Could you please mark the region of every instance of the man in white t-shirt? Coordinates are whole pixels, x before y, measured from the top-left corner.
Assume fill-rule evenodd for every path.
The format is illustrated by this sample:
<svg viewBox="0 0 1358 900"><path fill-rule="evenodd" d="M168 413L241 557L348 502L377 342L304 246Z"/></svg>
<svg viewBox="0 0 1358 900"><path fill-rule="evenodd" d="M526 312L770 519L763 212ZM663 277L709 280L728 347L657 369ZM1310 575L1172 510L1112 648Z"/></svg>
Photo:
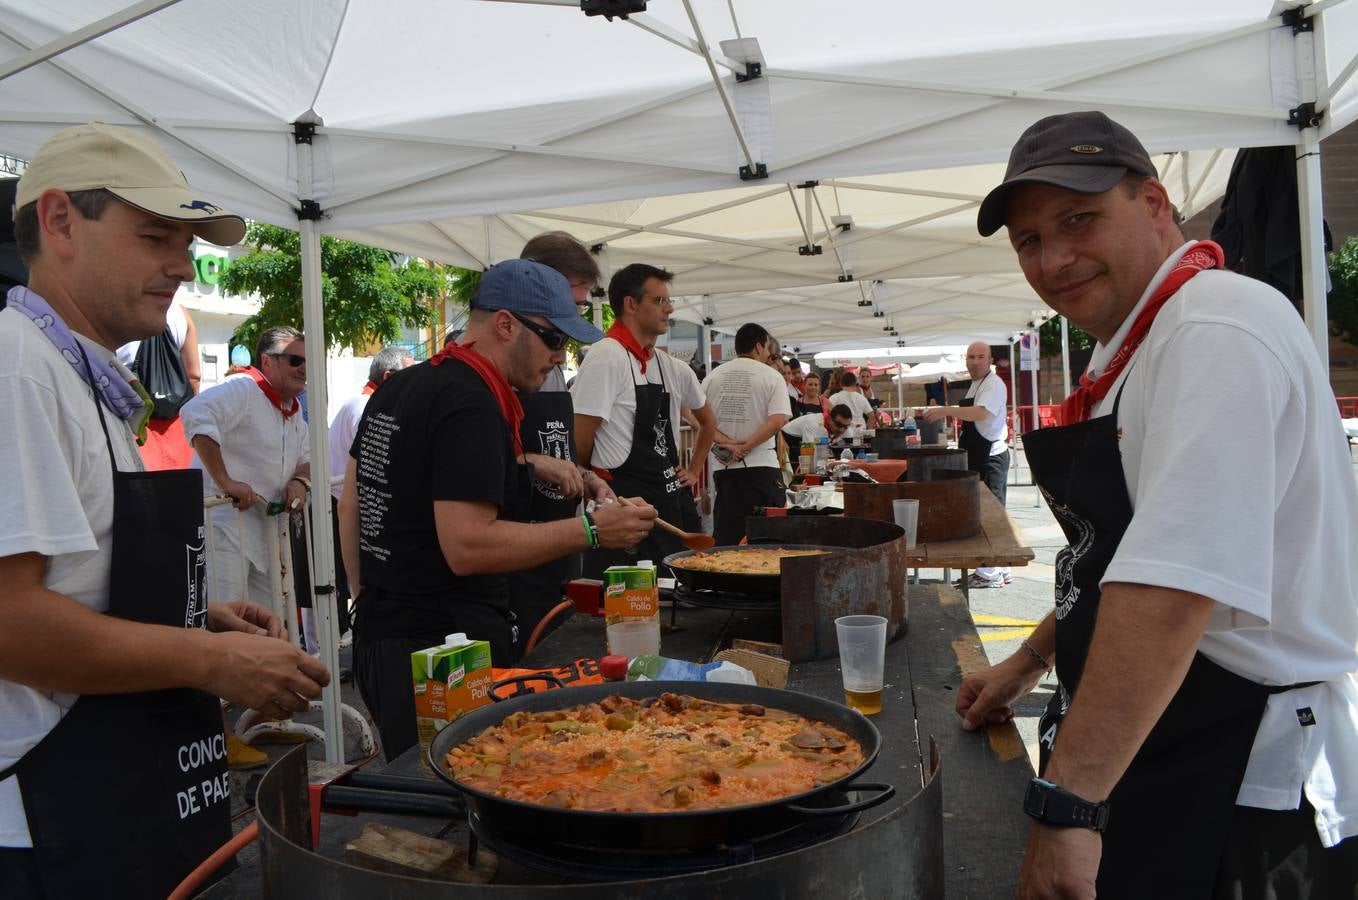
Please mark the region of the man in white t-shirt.
<svg viewBox="0 0 1358 900"><path fill-rule="evenodd" d="M781 433L788 446L789 461L795 461L799 458L802 444L810 443L815 445L822 437L832 441L837 439L853 424L851 412L847 406L840 405L832 408L827 412L821 411L805 414L792 419L781 429Z"/></svg>
<svg viewBox="0 0 1358 900"><path fill-rule="evenodd" d="M959 446L968 453L968 468L978 473L1003 507L1005 503L1009 458L1006 417L1007 387L994 371L991 348L985 341L975 341L967 347L966 362L971 384L960 405L927 407L924 413L925 421L934 423L950 417L962 423ZM969 577L969 588L1002 587L1010 581L1010 567L981 566Z"/></svg>
<svg viewBox="0 0 1358 900"><path fill-rule="evenodd" d="M842 404L848 406L852 411L856 425L869 428L876 428L878 423L877 415L858 383L858 377L853 373L845 370L840 377L840 390L830 396L829 401L832 406Z"/></svg>
<svg viewBox="0 0 1358 900"><path fill-rule="evenodd" d="M758 507L786 505L786 496L775 443L778 432L790 420L791 408L784 378L773 365L772 340L764 327L749 322L738 329L735 339L736 358L709 374L702 386L716 417L718 433L711 460L715 480L714 536L719 546L734 545L745 535L745 519Z"/></svg>
<svg viewBox="0 0 1358 900"><path fill-rule="evenodd" d="M715 419L692 369L654 346L658 338L667 333L673 305L670 295L671 272L636 262L620 270L611 278L607 294L616 319L603 340L592 346L571 386L577 461L603 477L618 496L640 496L656 508L659 517L688 530L700 530L691 488L700 481L704 459L715 432ZM658 528L640 543L636 552L600 550L587 553L583 573L594 578L608 565L631 564L643 558L658 563L665 556L684 549L678 538ZM678 441L681 406L690 410L700 426L691 462L685 466L680 458Z"/></svg>
<svg viewBox="0 0 1358 900"><path fill-rule="evenodd" d="M1351 897L1358 880L1358 640L1358 493L1328 379L1308 333L1286 298L1260 282L1222 270L1222 249L1211 242L1185 243L1166 189L1136 136L1100 112L1077 112L1043 118L1014 146L1005 180L980 206L978 228L985 237L1004 226L1026 277L1038 296L1098 340L1082 386L1062 404L1061 425L1025 435L1025 450L1036 479L1071 544L1057 556L1055 609L1011 657L962 681L957 705L967 730L1004 720L1054 661L1060 683L1039 729L1043 776L1029 786L1023 808L1034 820L1022 872L1020 895L1336 898ZM1241 428L1245 409L1269 428Z"/></svg>
<svg viewBox="0 0 1358 900"><path fill-rule="evenodd" d="M60 131L38 149L17 188L16 245L30 272L29 286L12 288L0 317L0 421L0 481L9 488L0 522L0 897L164 896L232 833L218 696L275 715L306 709L328 678L324 667L284 640L278 618L254 603L203 604L201 586L202 492L196 472L143 472L135 441L151 409L113 348L161 333L174 291L194 274L187 248L195 233L223 246L244 236L244 220L191 192L177 164L140 131L93 123Z"/></svg>

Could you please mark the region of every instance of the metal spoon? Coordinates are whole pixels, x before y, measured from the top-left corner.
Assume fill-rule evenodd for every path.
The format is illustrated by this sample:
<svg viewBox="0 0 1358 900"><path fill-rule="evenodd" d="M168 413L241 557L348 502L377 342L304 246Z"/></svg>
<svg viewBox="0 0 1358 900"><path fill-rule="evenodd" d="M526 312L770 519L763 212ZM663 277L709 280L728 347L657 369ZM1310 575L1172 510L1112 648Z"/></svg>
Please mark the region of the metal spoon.
<svg viewBox="0 0 1358 900"><path fill-rule="evenodd" d="M680 538L688 549L700 553L715 546L715 540L712 536L700 533L692 533L684 531L676 526L657 516L656 523L665 530ZM623 496L617 496L618 503L628 506L635 507L636 505Z"/></svg>

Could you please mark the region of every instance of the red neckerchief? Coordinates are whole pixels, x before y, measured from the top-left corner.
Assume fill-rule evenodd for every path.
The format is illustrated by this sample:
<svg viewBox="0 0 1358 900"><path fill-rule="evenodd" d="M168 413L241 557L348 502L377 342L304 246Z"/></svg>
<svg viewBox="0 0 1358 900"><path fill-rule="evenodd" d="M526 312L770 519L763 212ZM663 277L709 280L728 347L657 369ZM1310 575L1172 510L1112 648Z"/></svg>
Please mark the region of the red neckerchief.
<svg viewBox="0 0 1358 900"><path fill-rule="evenodd" d="M516 457L523 454L520 425L524 417L524 411L517 396L502 372L490 359L474 349L474 341L464 345L450 343L429 360L432 366L437 366L449 358L459 360L474 370L480 377L494 397L509 428Z"/></svg>
<svg viewBox="0 0 1358 900"><path fill-rule="evenodd" d="M645 375L648 361L654 356L653 349L642 347L633 333L621 321L616 321L606 333L606 337L612 338L618 342L633 356L638 360L641 374Z"/></svg>
<svg viewBox="0 0 1358 900"><path fill-rule="evenodd" d="M252 378L267 398L273 407L277 409L285 420L300 412L300 402L294 397L289 408L285 408L281 399L275 389L263 374L254 367L250 366L244 368L244 372Z"/></svg>
<svg viewBox="0 0 1358 900"><path fill-rule="evenodd" d="M1087 371L1081 375L1079 385L1062 403L1059 411L1060 423L1064 425L1072 424L1089 419L1096 404L1106 396L1119 375L1146 336L1154 320L1165 303L1188 281L1201 271L1224 266L1224 250L1213 241L1198 241L1186 251L1154 292L1133 323L1128 333L1110 362L1096 378L1091 379Z"/></svg>
<svg viewBox="0 0 1358 900"><path fill-rule="evenodd" d="M365 385L361 391L362 395L370 395L374 393L378 386L376 382L369 380Z"/></svg>

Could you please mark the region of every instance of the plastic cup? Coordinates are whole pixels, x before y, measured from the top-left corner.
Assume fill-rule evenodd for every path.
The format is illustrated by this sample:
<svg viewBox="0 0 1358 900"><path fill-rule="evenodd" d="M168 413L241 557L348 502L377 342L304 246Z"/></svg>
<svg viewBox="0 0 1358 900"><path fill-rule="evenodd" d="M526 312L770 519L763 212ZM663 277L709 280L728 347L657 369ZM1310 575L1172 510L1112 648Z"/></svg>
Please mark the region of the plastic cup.
<svg viewBox="0 0 1358 900"><path fill-rule="evenodd" d="M846 705L866 715L874 715L881 711L883 698L883 685L887 624L887 618L873 615L852 615L835 619Z"/></svg>
<svg viewBox="0 0 1358 900"><path fill-rule="evenodd" d="M904 529L907 547L912 547L916 544L919 507L919 499L894 499L892 503L894 520L897 525Z"/></svg>

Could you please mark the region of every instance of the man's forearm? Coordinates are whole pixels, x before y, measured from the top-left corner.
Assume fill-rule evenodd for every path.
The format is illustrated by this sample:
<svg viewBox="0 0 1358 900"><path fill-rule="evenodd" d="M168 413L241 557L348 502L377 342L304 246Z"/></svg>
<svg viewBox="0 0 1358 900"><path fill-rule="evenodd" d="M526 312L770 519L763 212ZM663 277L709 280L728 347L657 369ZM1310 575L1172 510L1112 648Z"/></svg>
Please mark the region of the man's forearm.
<svg viewBox="0 0 1358 900"><path fill-rule="evenodd" d="M341 556L346 577L352 596L357 597L361 587L360 554L360 533L358 503L355 480L356 476L356 466L351 459L346 468L346 477L337 508Z"/></svg>
<svg viewBox="0 0 1358 900"><path fill-rule="evenodd" d="M192 445L208 474L218 486L233 480L226 468L219 443L204 435L195 435L192 440Z"/></svg>
<svg viewBox="0 0 1358 900"><path fill-rule="evenodd" d="M769 417L761 427L742 442L742 446L748 452L760 446L775 435L788 421L788 416L775 415Z"/></svg>
<svg viewBox="0 0 1358 900"><path fill-rule="evenodd" d="M181 687L204 688L210 663L205 631L139 623L96 612L66 596L39 586L8 592L0 603L7 625L0 632L0 678L44 691L79 694L131 693Z"/></svg>
<svg viewBox="0 0 1358 900"><path fill-rule="evenodd" d="M979 423L991 418L991 413L985 407L977 406L965 407L957 406L944 407L946 415L959 420Z"/></svg>
<svg viewBox="0 0 1358 900"><path fill-rule="evenodd" d="M1046 775L1051 780L1087 800L1105 800L1181 684L1200 642L1213 602L1208 598L1176 590L1121 583L1104 585L1091 645L1075 698L1059 731Z"/></svg>
<svg viewBox="0 0 1358 900"><path fill-rule="evenodd" d="M446 560L453 571L460 575L507 573L532 568L588 548L583 522L579 516L542 523L519 523L497 518L473 527L457 528L455 539L441 544ZM436 520L449 514L440 510L442 503L435 503Z"/></svg>

